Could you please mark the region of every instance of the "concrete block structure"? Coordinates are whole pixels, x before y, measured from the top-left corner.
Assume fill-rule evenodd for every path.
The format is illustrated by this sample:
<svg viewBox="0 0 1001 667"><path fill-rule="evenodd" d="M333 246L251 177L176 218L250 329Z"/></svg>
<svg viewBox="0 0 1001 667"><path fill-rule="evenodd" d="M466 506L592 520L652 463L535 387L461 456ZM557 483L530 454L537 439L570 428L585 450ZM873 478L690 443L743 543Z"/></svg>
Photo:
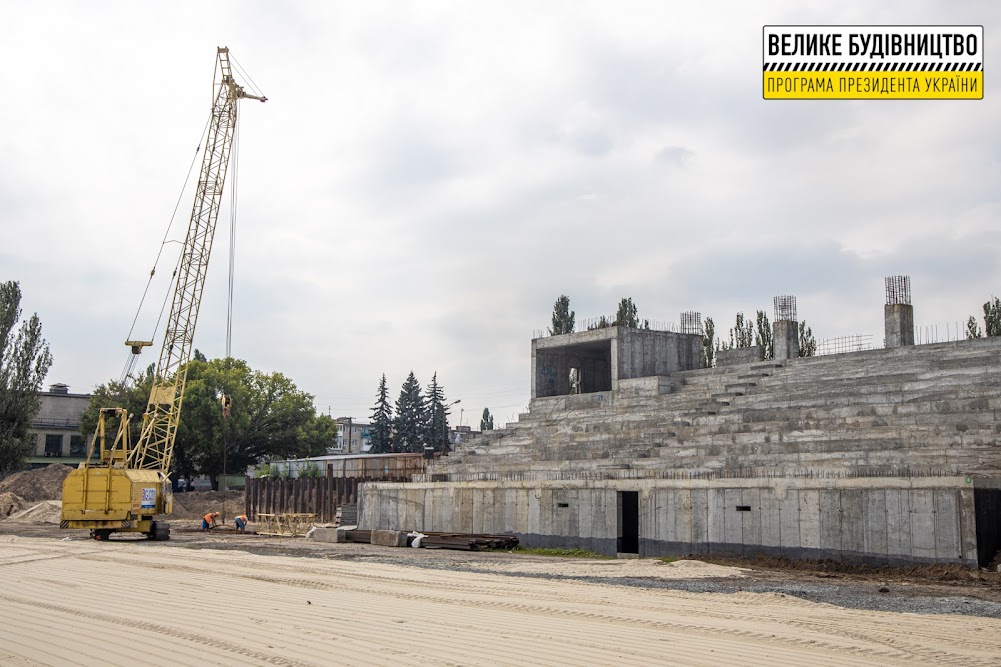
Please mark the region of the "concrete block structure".
<svg viewBox="0 0 1001 667"><path fill-rule="evenodd" d="M725 350L721 349L716 351L716 360L717 366L729 366L752 363L762 360L763 352L761 346L749 346L751 347L736 348Z"/></svg>
<svg viewBox="0 0 1001 667"><path fill-rule="evenodd" d="M613 326L582 332L539 338L532 341L532 398L593 393L618 389L619 381L647 377L665 376L677 371L696 369L702 367L702 338L698 335Z"/></svg>
<svg viewBox="0 0 1001 667"><path fill-rule="evenodd" d="M528 546L579 547L606 554L677 555L708 553L768 554L800 558L827 558L889 564L944 562L987 566L1001 548L1001 337L889 348L816 357L761 361L754 357L707 369L696 362L700 337L645 339L646 332L600 330L533 341L533 400L517 422L483 435L433 463L410 484L365 484L360 491L360 526L375 530L512 533ZM559 379L573 367L583 369L579 393ZM589 371L584 359L605 365L607 375Z"/></svg>
<svg viewBox="0 0 1001 667"><path fill-rule="evenodd" d="M745 555L762 554L815 559L837 559L878 564L941 562L976 565L977 553L973 482L962 478L892 478L877 486L866 478L798 478L776 483L774 478L505 481L452 484L429 483L380 485L377 494L367 495L364 525L407 525L414 530L518 535L520 542L532 546L581 548L605 554L634 553L643 556L711 553ZM378 497L388 501L377 506L370 501Z"/></svg>
<svg viewBox="0 0 1001 667"><path fill-rule="evenodd" d="M890 348L914 345L914 326L913 307L911 303L910 276L892 276L885 279L886 289L886 303L884 310L885 347Z"/></svg>
<svg viewBox="0 0 1001 667"><path fill-rule="evenodd" d="M798 319L796 307L796 300L794 296L776 296L774 300L774 318L772 328L773 358L777 361L799 358L799 336Z"/></svg>

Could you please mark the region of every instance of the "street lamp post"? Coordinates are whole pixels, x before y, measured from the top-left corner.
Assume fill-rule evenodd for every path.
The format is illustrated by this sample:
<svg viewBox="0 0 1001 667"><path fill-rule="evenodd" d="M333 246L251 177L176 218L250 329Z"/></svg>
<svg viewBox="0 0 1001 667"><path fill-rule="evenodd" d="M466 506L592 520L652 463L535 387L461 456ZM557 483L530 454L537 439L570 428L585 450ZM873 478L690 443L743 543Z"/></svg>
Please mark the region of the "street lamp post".
<svg viewBox="0 0 1001 667"><path fill-rule="evenodd" d="M451 403L443 406L442 411L443 433L442 454L447 454L449 446L447 423L447 416L446 412L447 408L455 405L461 402L461 399L457 399Z"/></svg>

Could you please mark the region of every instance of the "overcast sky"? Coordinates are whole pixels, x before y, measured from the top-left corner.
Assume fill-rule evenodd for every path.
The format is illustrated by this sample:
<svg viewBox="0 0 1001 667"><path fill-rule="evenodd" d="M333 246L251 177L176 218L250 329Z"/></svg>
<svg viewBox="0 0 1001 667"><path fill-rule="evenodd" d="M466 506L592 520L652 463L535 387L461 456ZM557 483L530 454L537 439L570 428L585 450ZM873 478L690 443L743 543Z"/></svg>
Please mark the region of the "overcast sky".
<svg viewBox="0 0 1001 667"><path fill-rule="evenodd" d="M83 393L120 375L126 356L125 341L209 112L217 46L225 45L270 101L241 103L233 354L259 370L283 372L334 416L369 417L380 375L386 373L393 400L411 369L425 387L435 370L449 400L461 399L451 418L477 427L485 405L503 424L528 407L532 332L547 327L555 298L566 293L579 319L614 313L620 297L633 297L641 318L673 323L688 309L713 317L724 335L737 311L771 310L774 295L792 294L818 339L866 333L882 345L883 276L910 274L917 324L955 327L1001 290L1001 109L998 92L1001 4L995 1L689 2L19 2L0 0L0 279L20 281L25 313L38 312L55 360L47 380ZM985 99L981 101L764 101L761 94L762 26L768 24L975 24L985 26ZM220 219L195 345L211 358L225 354L229 197ZM154 324L179 245L168 243L134 337L163 341ZM194 195L187 189L168 238L182 240Z"/></svg>

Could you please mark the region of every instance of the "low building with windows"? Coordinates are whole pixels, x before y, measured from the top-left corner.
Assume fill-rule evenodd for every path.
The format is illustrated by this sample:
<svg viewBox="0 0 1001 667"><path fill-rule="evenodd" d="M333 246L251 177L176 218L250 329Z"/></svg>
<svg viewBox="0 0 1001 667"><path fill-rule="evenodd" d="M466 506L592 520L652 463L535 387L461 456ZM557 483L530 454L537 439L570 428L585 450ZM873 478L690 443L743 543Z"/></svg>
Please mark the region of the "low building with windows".
<svg viewBox="0 0 1001 667"><path fill-rule="evenodd" d="M70 393L68 385L57 383L49 386L49 391L39 393L41 401L40 409L33 422L30 430L36 439L34 455L29 457L26 462L30 468L41 467L53 463L59 463L75 466L84 460L92 434L83 435L80 431L80 418L90 401L90 394L80 394Z"/></svg>

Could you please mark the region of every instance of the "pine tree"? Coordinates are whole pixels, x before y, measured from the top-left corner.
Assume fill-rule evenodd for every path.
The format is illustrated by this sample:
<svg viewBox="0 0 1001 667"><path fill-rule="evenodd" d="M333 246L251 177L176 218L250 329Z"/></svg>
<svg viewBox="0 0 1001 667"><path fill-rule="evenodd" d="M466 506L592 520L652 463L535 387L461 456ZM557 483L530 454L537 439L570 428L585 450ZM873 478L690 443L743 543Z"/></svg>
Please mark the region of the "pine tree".
<svg viewBox="0 0 1001 667"><path fill-rule="evenodd" d="M393 420L392 407L388 399L388 391L385 374L383 373L377 391L377 400L372 412L372 428L371 453L390 453L393 449L392 436Z"/></svg>
<svg viewBox="0 0 1001 667"><path fill-rule="evenodd" d="M447 421L448 411L442 386L437 383L437 375L435 372L431 382L427 388L426 400L427 410L427 437L425 442L433 447L435 451L449 451L447 433L448 426Z"/></svg>
<svg viewBox="0 0 1001 667"><path fill-rule="evenodd" d="M494 430L494 420L488 408L484 408L480 424L480 430L483 431Z"/></svg>
<svg viewBox="0 0 1001 667"><path fill-rule="evenodd" d="M575 312L569 310L569 298L565 295L561 295L555 303L552 318L552 324L550 330L550 335L558 335L562 334L573 333L575 329Z"/></svg>
<svg viewBox="0 0 1001 667"><path fill-rule="evenodd" d="M412 370L401 387L400 395L395 406L394 429L395 433L394 443L397 452L421 452L425 441L426 429L426 407L424 398L421 392L421 388Z"/></svg>
<svg viewBox="0 0 1001 667"><path fill-rule="evenodd" d="M34 440L29 431L31 423L40 408L39 390L52 362L48 344L41 336L41 322L35 313L14 332L21 315L21 292L18 282L0 283L0 475L18 467L26 456L32 453Z"/></svg>

